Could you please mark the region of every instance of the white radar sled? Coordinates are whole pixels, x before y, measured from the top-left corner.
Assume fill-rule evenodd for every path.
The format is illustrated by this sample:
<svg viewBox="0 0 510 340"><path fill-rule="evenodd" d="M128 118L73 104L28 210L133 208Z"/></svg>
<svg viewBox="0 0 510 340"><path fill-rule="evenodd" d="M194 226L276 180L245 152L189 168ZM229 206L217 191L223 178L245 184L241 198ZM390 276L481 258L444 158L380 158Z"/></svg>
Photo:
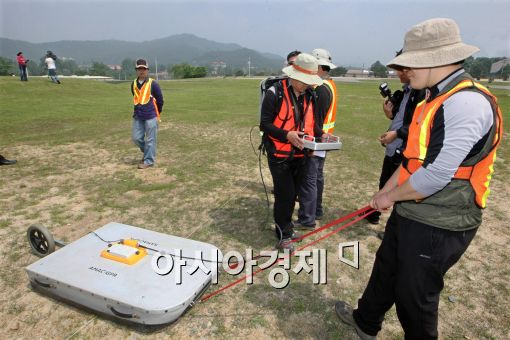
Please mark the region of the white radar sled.
<svg viewBox="0 0 510 340"><path fill-rule="evenodd" d="M55 241L47 229L40 225L32 225L26 233L32 249L36 254L44 257L25 268L32 286L37 291L113 318L135 324L154 326L167 324L175 321L194 305L218 274L218 265L222 260L222 254L218 248L210 244L169 235L119 223L111 222L71 243L66 245L59 241ZM63 247L53 253L56 244ZM167 255L158 257L157 252Z"/></svg>

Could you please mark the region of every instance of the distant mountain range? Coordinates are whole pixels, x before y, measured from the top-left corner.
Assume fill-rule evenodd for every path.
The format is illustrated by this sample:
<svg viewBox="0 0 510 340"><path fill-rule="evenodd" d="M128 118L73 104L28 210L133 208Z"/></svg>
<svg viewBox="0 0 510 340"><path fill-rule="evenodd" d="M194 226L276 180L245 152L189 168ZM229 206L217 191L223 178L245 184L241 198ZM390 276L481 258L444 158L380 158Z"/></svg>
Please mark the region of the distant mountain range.
<svg viewBox="0 0 510 340"><path fill-rule="evenodd" d="M107 64L121 64L122 60L127 58L134 59L141 57L146 57L151 65L157 57L158 64L168 65L186 62L193 65L209 65L214 62L224 62L230 68L247 68L249 58L253 67L251 72L266 71L280 72L285 59L275 54L263 53L231 43L221 43L201 38L191 34L179 34L160 39L142 42L132 42L116 40L88 41L62 41L43 43L32 43L24 41L0 38L0 56L14 60L17 52L22 51L27 59L37 60L44 56L47 50L51 50L59 57L73 58L79 64L90 64L95 61Z"/></svg>

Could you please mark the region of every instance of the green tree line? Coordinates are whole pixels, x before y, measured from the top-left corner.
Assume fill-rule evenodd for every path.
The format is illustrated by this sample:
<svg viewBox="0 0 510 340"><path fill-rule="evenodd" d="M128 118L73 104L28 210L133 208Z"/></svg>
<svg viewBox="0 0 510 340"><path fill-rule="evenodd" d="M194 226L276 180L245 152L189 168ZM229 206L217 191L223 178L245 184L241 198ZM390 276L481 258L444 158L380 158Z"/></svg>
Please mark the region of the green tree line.
<svg viewBox="0 0 510 340"><path fill-rule="evenodd" d="M488 78L499 78L504 80L508 80L510 73L510 65L506 65L503 69L496 74L492 75L490 73L490 69L492 64L506 58L502 57L493 57L495 58L481 57L476 58L472 57L468 57L464 62L464 67L466 71L472 75L475 79ZM376 61L373 65L372 63L370 70L374 72L374 77L387 77L388 73L388 69L379 61Z"/></svg>
<svg viewBox="0 0 510 340"><path fill-rule="evenodd" d="M57 73L65 76L76 75L107 76L115 79L128 80L132 79L136 77L135 64L135 60L127 58L122 61L120 70L113 70L107 65L101 62L92 61L90 65L84 66L77 65L75 61L71 59L62 59L58 58L56 61ZM490 75L490 68L492 64L505 58L499 57L492 58L484 57L480 57L476 58L470 57L464 61L464 67L475 79L488 78L494 78L508 80L510 76L510 65L506 65L501 71L494 75ZM204 77L211 73L211 69L204 66L194 66L187 63L166 66L158 64L158 72L167 71L174 79L195 78L199 78ZM0 57L0 75L19 75L17 61L8 58ZM28 69L29 75L39 76L48 74L43 56L38 60L31 60L28 64ZM370 69L376 77L387 77L389 71L379 60L372 64ZM330 71L332 76L342 76L346 74L348 70L344 67L340 66ZM239 69L225 72L224 76L245 76L245 72ZM155 71L155 67L151 67L151 72ZM265 74L258 73L259 76L264 76Z"/></svg>

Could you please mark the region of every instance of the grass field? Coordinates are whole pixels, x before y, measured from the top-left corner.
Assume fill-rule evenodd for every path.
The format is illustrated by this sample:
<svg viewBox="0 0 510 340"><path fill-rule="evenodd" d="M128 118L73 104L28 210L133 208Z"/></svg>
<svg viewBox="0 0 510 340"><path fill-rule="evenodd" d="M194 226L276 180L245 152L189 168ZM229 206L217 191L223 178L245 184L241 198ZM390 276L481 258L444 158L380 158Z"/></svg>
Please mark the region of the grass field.
<svg viewBox="0 0 510 340"><path fill-rule="evenodd" d="M25 234L27 226L37 222L47 226L57 238L71 242L111 221L115 221L214 244L224 251L253 248L255 252L272 248L275 242L270 226L263 187L259 178L258 160L250 144L250 128L258 124L258 79L213 79L161 82L165 103L158 139L157 167L143 171L135 169L141 154L130 140L132 101L128 83L112 83L67 79L59 87L44 79L31 79L26 84L14 78L0 78L0 154L19 160L17 165L0 167L0 233L3 242L0 268L1 334L6 338L187 338L192 337L243 338L353 338L355 333L338 321L333 308L335 300L344 299L355 305L367 282L379 241L376 235L385 225L374 226L361 222L320 243L315 247L328 249L328 284L313 285L311 275L290 273L291 283L285 290L270 288L266 271L255 277L252 287L242 284L193 308L175 324L148 334L40 295L30 289L24 268L38 259L29 252ZM484 223L465 255L448 274L440 303L440 335L448 339L502 339L510 337L509 265L510 216L508 184L510 180L508 133L498 155L489 206L484 213ZM337 82L340 95L336 134L342 137L342 151L330 153L326 164L325 223L365 206L376 189L384 152L376 138L387 129L388 121L383 115L377 81ZM338 242L360 241L360 270L349 267L338 260ZM387 316L381 334L381 339L401 339L403 334L393 308ZM510 114L510 90L494 89L507 122ZM229 283L234 277L224 274L210 292ZM266 183L272 182L264 159L263 172ZM251 134L256 147L260 139L256 131ZM391 89L398 89L398 82L390 81Z"/></svg>

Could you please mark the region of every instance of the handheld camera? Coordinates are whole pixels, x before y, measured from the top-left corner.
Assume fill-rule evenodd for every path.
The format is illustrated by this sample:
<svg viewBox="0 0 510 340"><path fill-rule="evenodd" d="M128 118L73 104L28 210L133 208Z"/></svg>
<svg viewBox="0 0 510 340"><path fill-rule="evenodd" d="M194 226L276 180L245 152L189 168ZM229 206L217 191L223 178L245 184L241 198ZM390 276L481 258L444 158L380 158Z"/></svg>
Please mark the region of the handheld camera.
<svg viewBox="0 0 510 340"><path fill-rule="evenodd" d="M398 90L393 93L386 82L379 84L380 95L381 94L383 98L386 98L393 104L393 108L392 112L394 116L397 112L398 112L400 104L402 101L404 94L401 90Z"/></svg>

